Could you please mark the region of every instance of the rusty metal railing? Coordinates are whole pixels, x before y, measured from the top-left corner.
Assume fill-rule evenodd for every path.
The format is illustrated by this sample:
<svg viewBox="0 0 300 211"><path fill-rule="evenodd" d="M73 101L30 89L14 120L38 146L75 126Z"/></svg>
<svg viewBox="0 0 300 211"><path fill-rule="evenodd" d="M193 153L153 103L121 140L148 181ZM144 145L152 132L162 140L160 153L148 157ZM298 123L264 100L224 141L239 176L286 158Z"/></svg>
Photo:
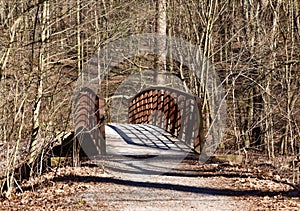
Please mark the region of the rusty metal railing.
<svg viewBox="0 0 300 211"><path fill-rule="evenodd" d="M128 112L129 118L129 123L136 124L150 124L155 125L167 131L190 146L193 146L196 152L200 153L204 146L203 124L201 110L201 101L199 97L179 90L168 87L152 87L145 89L132 98L130 103Z"/></svg>
<svg viewBox="0 0 300 211"><path fill-rule="evenodd" d="M103 98L94 93L94 91L86 87L84 87L79 91L75 100L74 109L74 114L75 136L80 144L81 148L83 148L85 152L89 156L94 156L106 153L105 136L105 120L104 109L105 103Z"/></svg>

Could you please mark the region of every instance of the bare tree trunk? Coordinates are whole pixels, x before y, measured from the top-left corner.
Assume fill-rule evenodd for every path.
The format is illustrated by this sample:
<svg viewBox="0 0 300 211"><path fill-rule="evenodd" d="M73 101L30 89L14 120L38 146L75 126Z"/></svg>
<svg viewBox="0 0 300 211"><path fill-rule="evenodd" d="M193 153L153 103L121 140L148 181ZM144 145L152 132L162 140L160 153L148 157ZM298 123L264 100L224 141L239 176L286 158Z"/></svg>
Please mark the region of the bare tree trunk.
<svg viewBox="0 0 300 211"><path fill-rule="evenodd" d="M158 84L164 84L164 76L162 75L166 70L166 40L162 37L157 36L156 39L156 49L157 51L156 56L156 60L154 65L155 71L155 83ZM156 12L157 10L156 19L156 33L159 35L165 36L167 31L166 6L167 8L166 0L156 0Z"/></svg>
<svg viewBox="0 0 300 211"><path fill-rule="evenodd" d="M77 30L77 68L78 76L79 74L82 78L82 81L86 80L82 77L88 77L88 76L83 74L82 69L82 52L81 33L81 14L80 16L81 10L81 4L80 0L77 0L77 10L76 14ZM76 167L80 166L80 144L79 142L83 140L78 140L75 135L73 142L73 154L72 152L73 160L73 166Z"/></svg>
<svg viewBox="0 0 300 211"><path fill-rule="evenodd" d="M43 74L45 70L45 52L47 36L49 36L47 25L49 20L49 3L50 2L46 1L43 3L42 10L42 29L40 37L41 37L41 44L39 54L38 66L37 85L37 90L36 99L33 112L32 126L33 124L32 130L29 157L28 164L34 164L34 162L37 157L41 151L41 146L43 146L42 137L41 139L40 130L40 120L39 120L41 105L43 94ZM36 19L37 18L38 18L39 9L38 7Z"/></svg>

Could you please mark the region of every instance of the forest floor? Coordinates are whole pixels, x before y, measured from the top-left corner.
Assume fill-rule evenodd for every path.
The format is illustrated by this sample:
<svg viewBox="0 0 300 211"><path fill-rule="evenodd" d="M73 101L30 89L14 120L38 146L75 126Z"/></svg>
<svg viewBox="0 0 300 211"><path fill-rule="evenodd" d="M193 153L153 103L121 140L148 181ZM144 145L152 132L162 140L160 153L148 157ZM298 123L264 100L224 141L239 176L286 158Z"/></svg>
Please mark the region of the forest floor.
<svg viewBox="0 0 300 211"><path fill-rule="evenodd" d="M121 172L114 172L102 166L92 164L88 162L80 167L63 167L44 174L40 177L31 179L22 185L22 191L12 195L9 199L1 199L0 204L0 210L300 210L300 202L296 191L277 176L271 175L268 170L255 166L244 166L227 163L198 164L193 160L184 160L177 168L176 172L171 172L161 175L143 175L125 174Z"/></svg>

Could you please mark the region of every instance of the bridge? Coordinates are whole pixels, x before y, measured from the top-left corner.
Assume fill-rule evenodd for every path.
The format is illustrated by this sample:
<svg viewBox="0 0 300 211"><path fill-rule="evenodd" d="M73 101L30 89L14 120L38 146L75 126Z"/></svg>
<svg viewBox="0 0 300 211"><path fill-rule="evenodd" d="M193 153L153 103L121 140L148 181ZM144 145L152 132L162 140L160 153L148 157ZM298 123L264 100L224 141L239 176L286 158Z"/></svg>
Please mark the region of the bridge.
<svg viewBox="0 0 300 211"><path fill-rule="evenodd" d="M184 155L191 154L200 154L204 147L205 143L201 110L201 101L199 97L183 91L168 87L157 86L146 88L131 98L128 108L128 120L127 124L110 123L105 122L105 99L86 87L81 89L75 101L75 115L74 119L75 127L75 136L77 139L77 144L74 148L73 157L77 163L79 159L78 150L78 143L89 157L106 156L114 155L115 156L154 157L162 155L167 156L171 156L175 159Z"/></svg>

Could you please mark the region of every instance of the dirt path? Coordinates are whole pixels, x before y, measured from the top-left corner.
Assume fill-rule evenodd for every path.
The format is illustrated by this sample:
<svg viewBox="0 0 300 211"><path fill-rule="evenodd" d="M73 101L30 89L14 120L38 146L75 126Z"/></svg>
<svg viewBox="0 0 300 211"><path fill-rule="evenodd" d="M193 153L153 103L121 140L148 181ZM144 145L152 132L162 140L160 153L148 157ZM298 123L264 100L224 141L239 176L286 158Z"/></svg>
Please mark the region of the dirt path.
<svg viewBox="0 0 300 211"><path fill-rule="evenodd" d="M127 137L120 138L119 134L111 128L107 130L107 136L110 141L107 145L108 155L94 161L87 161L84 166L75 168L67 167L53 170L39 177L18 185L21 187L21 191L7 199L0 199L0 210L139 210L251 210L300 210L300 203L296 193L289 184L284 183L276 172L267 165L252 166L248 165L235 165L227 163L198 164L198 157L191 153L189 147L173 142L173 138L151 128L128 128ZM143 137L151 138L149 142ZM132 129L138 129L138 133ZM181 159L187 155L187 159Z"/></svg>
<svg viewBox="0 0 300 211"><path fill-rule="evenodd" d="M195 165L191 165L188 163L183 163L181 167L165 175L146 175L130 174L122 172L114 172L108 169L104 169L98 166L90 166L73 168L69 167L45 174L41 178L32 179L22 186L24 192L13 195L10 199L0 200L0 210L299 210L300 206L299 199L295 197L295 192L291 190L290 186L263 178L259 179L254 176L251 170L248 175L245 169L241 170L235 166L227 166L215 164Z"/></svg>
<svg viewBox="0 0 300 211"><path fill-rule="evenodd" d="M271 180L276 177L271 170L248 166L241 166L224 163L199 164L196 159L191 156L184 160L176 160L178 153L171 153L154 158L146 157L153 153L153 149L144 151L139 145L129 148L134 152L138 152L144 156L137 158L126 149L125 154L119 142L114 146L112 141L112 152L122 153L108 156L94 162L88 161L81 167L74 168L68 167L56 169L42 176L20 184L22 191L14 195L9 199L0 199L0 210L279 210L300 210L300 203L295 191L288 185L282 182ZM168 142L164 138L159 139L165 146ZM115 133L111 133L112 139L117 138Z"/></svg>
<svg viewBox="0 0 300 211"><path fill-rule="evenodd" d="M234 196L230 196L229 190L220 188L219 184L226 178L202 178L195 175L188 174L184 176L170 175L142 175L126 174L120 173L117 176L114 171L113 177L99 179L102 185L90 186L85 192L78 194L79 198L87 203L92 209L96 210L100 207L111 210L239 210L245 206L245 202L241 202ZM239 193L230 192L234 195Z"/></svg>

